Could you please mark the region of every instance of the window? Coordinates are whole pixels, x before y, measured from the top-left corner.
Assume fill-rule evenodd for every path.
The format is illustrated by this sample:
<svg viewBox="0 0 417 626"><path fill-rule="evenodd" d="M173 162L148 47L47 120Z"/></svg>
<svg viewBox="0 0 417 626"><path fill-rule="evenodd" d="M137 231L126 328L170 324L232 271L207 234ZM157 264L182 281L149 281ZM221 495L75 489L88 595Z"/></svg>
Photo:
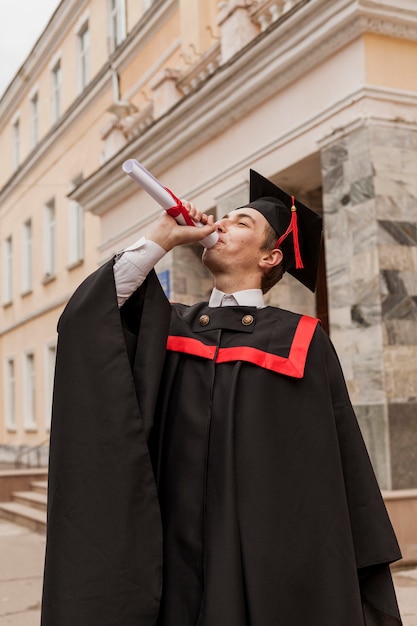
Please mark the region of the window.
<svg viewBox="0 0 417 626"><path fill-rule="evenodd" d="M22 252L23 256L22 261L22 290L23 294L30 292L32 288L32 223L30 219L23 224L23 238Z"/></svg>
<svg viewBox="0 0 417 626"><path fill-rule="evenodd" d="M27 352L24 357L24 424L25 430L31 430L36 429L35 390L36 388L35 381L35 356L33 352Z"/></svg>
<svg viewBox="0 0 417 626"><path fill-rule="evenodd" d="M16 408L15 404L16 398L16 391L15 366L15 362L13 358L7 358L5 365L5 375L4 379L5 389L4 388L5 396L5 421L7 430L16 430Z"/></svg>
<svg viewBox="0 0 417 626"><path fill-rule="evenodd" d="M112 53L121 42L122 42L126 35L125 3L125 0L108 0L109 14L109 52Z"/></svg>
<svg viewBox="0 0 417 626"><path fill-rule="evenodd" d="M84 257L84 211L82 206L77 202L71 200L69 206L69 263L70 267L82 261Z"/></svg>
<svg viewBox="0 0 417 626"><path fill-rule="evenodd" d="M38 93L36 92L32 97L30 101L31 119L31 127L30 132L31 148L35 147L38 142L39 138L39 102Z"/></svg>
<svg viewBox="0 0 417 626"><path fill-rule="evenodd" d="M90 77L90 51L89 34L88 21L81 28L78 34L78 61L79 83L79 91L81 92L88 84Z"/></svg>
<svg viewBox="0 0 417 626"><path fill-rule="evenodd" d="M44 214L44 265L45 279L47 279L54 276L56 271L56 226L55 205L55 201L52 200L46 204Z"/></svg>
<svg viewBox="0 0 417 626"><path fill-rule="evenodd" d="M3 303L8 304L12 301L13 291L13 254L12 237L10 236L4 241L3 254L3 270L4 274L3 283Z"/></svg>
<svg viewBox="0 0 417 626"><path fill-rule="evenodd" d="M20 120L17 118L13 124L13 167L16 171L20 163Z"/></svg>
<svg viewBox="0 0 417 626"><path fill-rule="evenodd" d="M54 122L60 117L61 113L61 97L62 75L61 63L59 60L55 65L52 70L52 118Z"/></svg>
<svg viewBox="0 0 417 626"><path fill-rule="evenodd" d="M56 356L56 345L51 343L46 346L45 380L45 425L48 431L50 427L52 406L52 401L54 377L55 366Z"/></svg>

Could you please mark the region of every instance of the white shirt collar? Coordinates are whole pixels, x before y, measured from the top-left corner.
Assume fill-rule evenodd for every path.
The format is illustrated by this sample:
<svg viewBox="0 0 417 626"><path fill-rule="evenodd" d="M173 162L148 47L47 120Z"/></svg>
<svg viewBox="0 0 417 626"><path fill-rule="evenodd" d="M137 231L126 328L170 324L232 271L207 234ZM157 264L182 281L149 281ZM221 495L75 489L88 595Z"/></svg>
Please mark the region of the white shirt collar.
<svg viewBox="0 0 417 626"><path fill-rule="evenodd" d="M227 294L215 288L214 287L209 302L209 307L234 306L238 305L241 306L250 306L260 308L266 307L265 306L262 290L260 289L249 289L235 292L232 294Z"/></svg>

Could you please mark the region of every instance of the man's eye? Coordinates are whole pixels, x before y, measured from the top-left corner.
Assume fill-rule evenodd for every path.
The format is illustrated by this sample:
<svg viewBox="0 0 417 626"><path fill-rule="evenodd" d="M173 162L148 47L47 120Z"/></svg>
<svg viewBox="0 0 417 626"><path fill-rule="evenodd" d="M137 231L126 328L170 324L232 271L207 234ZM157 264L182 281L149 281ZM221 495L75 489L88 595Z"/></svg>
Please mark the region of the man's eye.
<svg viewBox="0 0 417 626"><path fill-rule="evenodd" d="M238 223L239 225L248 226L248 224L244 222L240 222Z"/></svg>

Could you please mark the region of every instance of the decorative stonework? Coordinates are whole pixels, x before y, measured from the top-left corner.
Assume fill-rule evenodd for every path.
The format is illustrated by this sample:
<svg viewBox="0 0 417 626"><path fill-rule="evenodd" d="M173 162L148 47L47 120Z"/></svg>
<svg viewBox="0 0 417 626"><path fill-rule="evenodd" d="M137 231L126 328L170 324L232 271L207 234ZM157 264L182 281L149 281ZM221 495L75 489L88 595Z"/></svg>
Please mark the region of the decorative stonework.
<svg viewBox="0 0 417 626"><path fill-rule="evenodd" d="M259 31L258 27L251 21L250 9L253 4L252 0L229 0L221 3L217 19L217 23L221 30L221 55L222 63L226 63L230 59L258 35Z"/></svg>
<svg viewBox="0 0 417 626"><path fill-rule="evenodd" d="M174 106L182 96L181 92L177 89L177 82L180 75L179 70L168 68L164 68L154 79L151 83L150 87L154 93L153 104L153 114L156 119L161 116Z"/></svg>
<svg viewBox="0 0 417 626"><path fill-rule="evenodd" d="M127 116L122 122L123 131L126 137L129 141L141 135L154 121L154 107L153 102L149 102L138 112L133 115Z"/></svg>
<svg viewBox="0 0 417 626"><path fill-rule="evenodd" d="M193 63L191 68L181 74L178 79L177 84L178 89L185 95L197 89L213 74L219 66L221 60L220 47L220 43L217 42L214 46L209 49L206 53L199 58L197 62Z"/></svg>
<svg viewBox="0 0 417 626"><path fill-rule="evenodd" d="M363 33L367 32L377 34L385 35L397 38L410 40L411 41L417 41L417 23L413 24L410 24L406 22L398 21L400 20L399 16L384 16L362 15L359 23L361 32Z"/></svg>
<svg viewBox="0 0 417 626"><path fill-rule="evenodd" d="M270 26L276 22L282 17L287 14L298 5L305 2L305 0L258 0L253 3L253 6L250 12L252 20L261 27L261 32L263 32Z"/></svg>
<svg viewBox="0 0 417 626"><path fill-rule="evenodd" d="M108 123L102 130L100 137L104 144L104 148L102 152L102 162L108 161L128 142L123 128L122 120L115 118Z"/></svg>

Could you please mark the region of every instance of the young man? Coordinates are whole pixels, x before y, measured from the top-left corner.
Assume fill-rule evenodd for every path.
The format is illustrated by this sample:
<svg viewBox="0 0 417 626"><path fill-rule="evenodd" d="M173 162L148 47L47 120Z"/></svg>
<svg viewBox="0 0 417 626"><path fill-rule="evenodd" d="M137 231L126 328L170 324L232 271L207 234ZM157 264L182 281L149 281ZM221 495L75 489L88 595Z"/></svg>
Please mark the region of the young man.
<svg viewBox="0 0 417 626"><path fill-rule="evenodd" d="M179 226L166 214L144 238L89 277L71 299L60 321L50 460L48 528L42 626L288 626L392 626L401 624L388 565L401 556L346 391L337 356L317 320L264 305L263 294L287 270L314 291L321 230L320 218L299 203L294 203L269 181L251 171L251 202L215 223L188 204L191 216L205 225L201 229ZM190 306L168 304L151 267L167 250L207 236L215 228L219 234L218 244L203 253L203 260L214 276L215 286L209 302Z"/></svg>

